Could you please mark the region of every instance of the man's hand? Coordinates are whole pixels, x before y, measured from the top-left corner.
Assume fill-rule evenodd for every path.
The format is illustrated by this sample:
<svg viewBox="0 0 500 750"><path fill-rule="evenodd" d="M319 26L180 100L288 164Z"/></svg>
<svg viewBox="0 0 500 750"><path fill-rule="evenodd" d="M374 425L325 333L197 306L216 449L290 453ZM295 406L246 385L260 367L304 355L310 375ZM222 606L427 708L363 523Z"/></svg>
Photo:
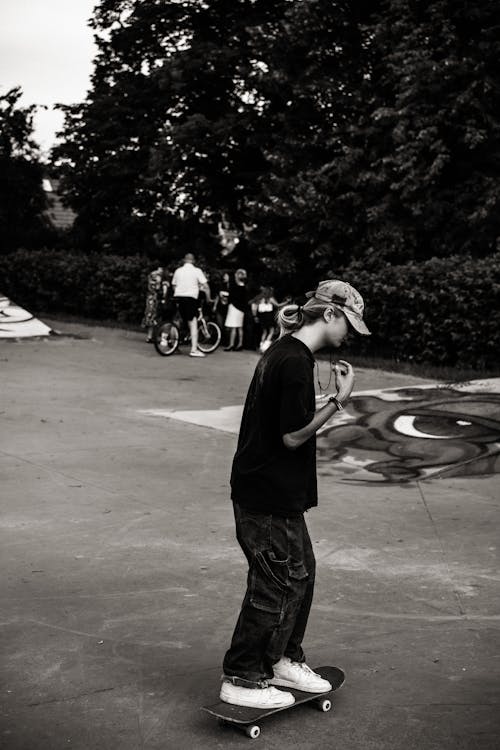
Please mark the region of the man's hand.
<svg viewBox="0 0 500 750"><path fill-rule="evenodd" d="M290 450L295 450L319 430L332 416L332 403L327 403L317 411L311 421L302 428L294 432L283 434L283 442L286 448ZM337 391L336 398L343 406L348 400L354 387L354 372L352 366L347 362L343 360L339 360L332 369L335 374L335 380Z"/></svg>
<svg viewBox="0 0 500 750"><path fill-rule="evenodd" d="M351 364L343 360L338 360L333 369L335 376L335 380L337 391L337 398L343 405L347 402L350 396L354 386L355 376Z"/></svg>

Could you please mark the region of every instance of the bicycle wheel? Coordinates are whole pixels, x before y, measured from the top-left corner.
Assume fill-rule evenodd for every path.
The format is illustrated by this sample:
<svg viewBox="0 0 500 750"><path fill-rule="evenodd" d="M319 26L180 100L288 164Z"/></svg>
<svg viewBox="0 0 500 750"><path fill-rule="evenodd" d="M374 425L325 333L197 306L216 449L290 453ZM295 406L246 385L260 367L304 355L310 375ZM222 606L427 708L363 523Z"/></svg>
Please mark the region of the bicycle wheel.
<svg viewBox="0 0 500 750"><path fill-rule="evenodd" d="M221 339L221 331L219 327L216 323L202 320L198 324L198 349L204 353L211 353L219 346Z"/></svg>
<svg viewBox="0 0 500 750"><path fill-rule="evenodd" d="M168 322L166 322L156 327L154 334L154 345L157 352L163 356L168 356L174 353L178 347L180 338L179 330L175 324Z"/></svg>

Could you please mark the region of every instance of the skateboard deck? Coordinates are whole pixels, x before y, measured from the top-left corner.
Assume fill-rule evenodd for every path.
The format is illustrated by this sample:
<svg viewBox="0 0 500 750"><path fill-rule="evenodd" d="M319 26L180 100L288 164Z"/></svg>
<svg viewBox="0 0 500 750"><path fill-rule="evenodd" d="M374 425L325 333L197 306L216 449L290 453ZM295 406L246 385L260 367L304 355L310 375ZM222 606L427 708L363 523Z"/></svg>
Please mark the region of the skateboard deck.
<svg viewBox="0 0 500 750"><path fill-rule="evenodd" d="M260 727L258 723L267 716L287 710L304 703L314 702L321 711L325 712L330 710L332 706L330 695L344 684L345 677L344 673L340 668L331 666L324 666L313 669L332 684L332 690L319 693L310 693L286 687L277 688L292 693L295 698L295 703L289 706L267 709L238 706L220 701L214 704L202 707L202 710L216 717L223 724L232 725L244 732L249 737L255 740L260 734Z"/></svg>

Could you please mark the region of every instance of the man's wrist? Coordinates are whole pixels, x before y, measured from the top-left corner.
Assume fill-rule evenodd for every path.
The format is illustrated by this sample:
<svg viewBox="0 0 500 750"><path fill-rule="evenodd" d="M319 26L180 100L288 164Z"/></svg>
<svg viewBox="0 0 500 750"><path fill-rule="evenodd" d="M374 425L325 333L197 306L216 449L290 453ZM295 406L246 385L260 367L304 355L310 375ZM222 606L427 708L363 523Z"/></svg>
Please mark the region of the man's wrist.
<svg viewBox="0 0 500 750"><path fill-rule="evenodd" d="M340 411L344 409L344 407L341 400L336 396L333 395L328 398L328 403L336 404L335 405L338 411Z"/></svg>

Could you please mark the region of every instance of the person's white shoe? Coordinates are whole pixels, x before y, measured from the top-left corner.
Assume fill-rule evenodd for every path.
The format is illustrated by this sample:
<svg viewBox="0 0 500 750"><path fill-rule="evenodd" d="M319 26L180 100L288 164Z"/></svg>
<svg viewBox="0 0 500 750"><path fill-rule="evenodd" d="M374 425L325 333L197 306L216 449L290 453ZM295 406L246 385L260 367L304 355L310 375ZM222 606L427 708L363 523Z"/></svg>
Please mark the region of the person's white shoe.
<svg viewBox="0 0 500 750"><path fill-rule="evenodd" d="M272 685L293 688L306 692L326 692L332 689L331 684L311 669L304 663L293 662L287 657L282 657L279 662L273 665L274 677L269 681Z"/></svg>
<svg viewBox="0 0 500 750"><path fill-rule="evenodd" d="M189 356L194 357L204 357L206 356L203 352L196 350L190 352Z"/></svg>
<svg viewBox="0 0 500 750"><path fill-rule="evenodd" d="M223 680L220 693L220 700L233 705L264 709L283 708L292 705L295 701L294 696L290 693L271 687L251 689L236 685L227 680Z"/></svg>

